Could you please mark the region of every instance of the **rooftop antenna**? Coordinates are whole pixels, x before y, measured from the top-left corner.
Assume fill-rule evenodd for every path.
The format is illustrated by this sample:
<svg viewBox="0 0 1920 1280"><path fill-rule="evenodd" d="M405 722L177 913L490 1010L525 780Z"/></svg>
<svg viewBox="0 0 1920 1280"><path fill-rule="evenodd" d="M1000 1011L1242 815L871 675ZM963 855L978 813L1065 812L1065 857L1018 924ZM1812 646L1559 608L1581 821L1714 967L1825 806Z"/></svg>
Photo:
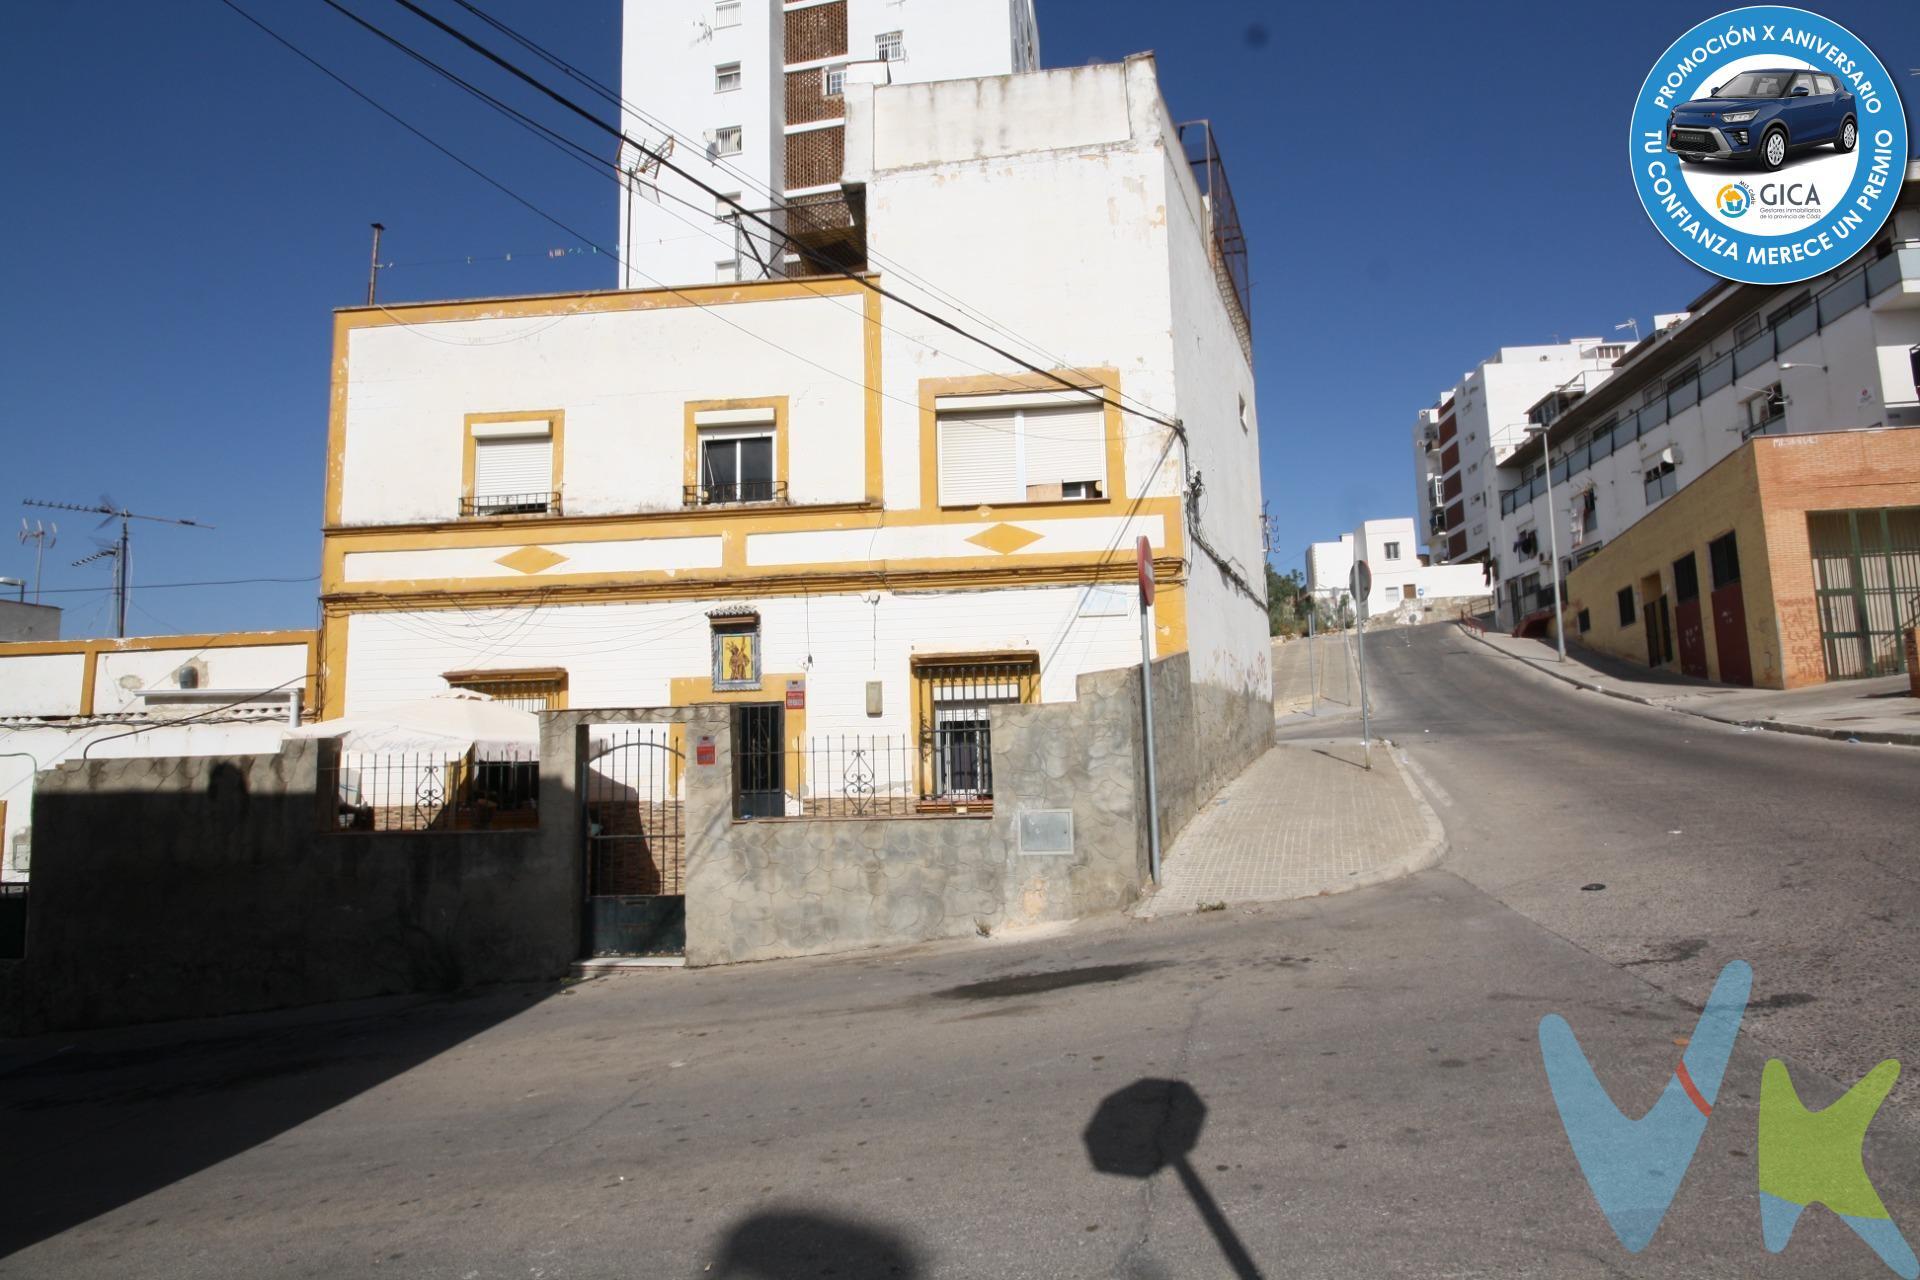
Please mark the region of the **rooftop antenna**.
<svg viewBox="0 0 1920 1280"><path fill-rule="evenodd" d="M104 516L98 527L103 528L116 519L121 523L117 543L74 562L74 568L111 557L115 562L114 587L115 597L116 637L125 637L127 607L130 594L130 520L141 520L204 529L214 527L192 519L165 517L134 512L119 505L104 494L96 506L26 499L24 505L97 514Z"/></svg>
<svg viewBox="0 0 1920 1280"><path fill-rule="evenodd" d="M1638 344L1640 340L1640 334L1636 318L1629 317L1626 321L1614 326L1614 331L1631 330L1634 343Z"/></svg>
<svg viewBox="0 0 1920 1280"><path fill-rule="evenodd" d="M368 307L376 305L377 278L380 269L379 252L381 237L384 230L383 224L376 222L371 224L372 240L368 285L367 302Z"/></svg>
<svg viewBox="0 0 1920 1280"><path fill-rule="evenodd" d="M39 604L42 579L42 562L45 550L57 544L58 523L50 526L36 520L30 525L26 518L22 518L18 539L24 545L32 544L35 548L34 603Z"/></svg>

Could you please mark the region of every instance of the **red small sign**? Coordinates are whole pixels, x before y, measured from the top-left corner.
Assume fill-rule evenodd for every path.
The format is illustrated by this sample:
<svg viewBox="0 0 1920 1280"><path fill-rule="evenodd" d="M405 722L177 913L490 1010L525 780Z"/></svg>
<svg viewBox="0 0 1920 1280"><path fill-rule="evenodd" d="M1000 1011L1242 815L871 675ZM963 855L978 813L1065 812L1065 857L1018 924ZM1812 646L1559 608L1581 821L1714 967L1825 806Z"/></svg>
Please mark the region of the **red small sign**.
<svg viewBox="0 0 1920 1280"><path fill-rule="evenodd" d="M696 741L696 764L710 766L716 762L716 750L714 738L709 735L702 735Z"/></svg>
<svg viewBox="0 0 1920 1280"><path fill-rule="evenodd" d="M789 680L786 685L785 706L786 710L803 710L806 705L806 686L804 680Z"/></svg>
<svg viewBox="0 0 1920 1280"><path fill-rule="evenodd" d="M1140 598L1143 606L1151 606L1155 601L1155 585L1151 545L1148 537L1143 535L1137 539L1136 550Z"/></svg>

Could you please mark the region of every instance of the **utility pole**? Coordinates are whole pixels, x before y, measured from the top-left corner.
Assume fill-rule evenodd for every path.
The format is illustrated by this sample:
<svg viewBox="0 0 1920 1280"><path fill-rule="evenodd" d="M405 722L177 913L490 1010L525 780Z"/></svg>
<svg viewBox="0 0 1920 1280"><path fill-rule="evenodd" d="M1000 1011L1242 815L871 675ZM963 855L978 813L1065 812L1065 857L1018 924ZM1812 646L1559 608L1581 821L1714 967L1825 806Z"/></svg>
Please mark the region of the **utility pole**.
<svg viewBox="0 0 1920 1280"><path fill-rule="evenodd" d="M104 496L98 505L84 505L26 499L23 505L90 513L103 515L100 528L117 519L120 523L119 535L114 545L105 547L72 563L76 567L111 558L115 561L114 585L115 601L115 636L123 638L126 634L126 616L130 593L130 521L141 520L204 529L213 527L191 519L166 517L137 513L118 505Z"/></svg>
<svg viewBox="0 0 1920 1280"><path fill-rule="evenodd" d="M379 253L381 238L384 229L383 224L375 222L371 224L372 234L372 242L367 297L367 306L376 306L377 277L380 268Z"/></svg>

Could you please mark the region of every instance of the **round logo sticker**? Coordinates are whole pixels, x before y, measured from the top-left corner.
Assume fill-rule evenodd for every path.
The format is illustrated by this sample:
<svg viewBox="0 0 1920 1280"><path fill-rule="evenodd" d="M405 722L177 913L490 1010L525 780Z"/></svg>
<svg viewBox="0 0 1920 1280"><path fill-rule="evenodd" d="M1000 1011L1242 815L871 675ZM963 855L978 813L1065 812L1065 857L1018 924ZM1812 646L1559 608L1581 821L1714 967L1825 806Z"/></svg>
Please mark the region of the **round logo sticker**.
<svg viewBox="0 0 1920 1280"><path fill-rule="evenodd" d="M1751 6L1721 14L1686 31L1656 62L1635 100L1629 151L1634 180L1645 210L1662 235L1685 257L1718 276L1747 283L1788 284L1821 275L1865 247L1891 216L1904 178L1908 144L1907 122L1891 76L1875 54L1847 29L1813 12L1782 6Z"/></svg>

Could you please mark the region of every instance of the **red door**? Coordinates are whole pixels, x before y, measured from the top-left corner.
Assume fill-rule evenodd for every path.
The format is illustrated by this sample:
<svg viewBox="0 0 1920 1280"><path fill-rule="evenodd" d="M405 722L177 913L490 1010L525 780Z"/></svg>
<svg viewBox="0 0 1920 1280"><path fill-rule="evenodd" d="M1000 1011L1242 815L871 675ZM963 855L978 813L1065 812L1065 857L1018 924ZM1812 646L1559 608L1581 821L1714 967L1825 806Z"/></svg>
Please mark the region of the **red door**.
<svg viewBox="0 0 1920 1280"><path fill-rule="evenodd" d="M1753 681L1741 583L1737 579L1712 591L1711 602L1716 628L1716 649L1720 680L1725 683L1751 686Z"/></svg>
<svg viewBox="0 0 1920 1280"><path fill-rule="evenodd" d="M1708 673L1701 602L1697 596L1678 603L1675 609L1681 670L1686 675L1706 678Z"/></svg>

